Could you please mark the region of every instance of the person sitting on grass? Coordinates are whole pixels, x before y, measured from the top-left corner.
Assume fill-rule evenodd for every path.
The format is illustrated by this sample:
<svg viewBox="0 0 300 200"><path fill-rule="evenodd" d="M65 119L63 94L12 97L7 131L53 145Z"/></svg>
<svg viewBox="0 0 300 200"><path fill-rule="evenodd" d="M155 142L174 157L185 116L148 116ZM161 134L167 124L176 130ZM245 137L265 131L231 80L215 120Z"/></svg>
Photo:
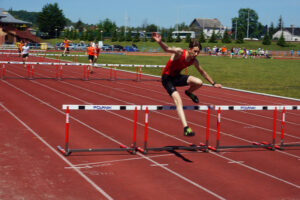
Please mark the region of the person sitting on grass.
<svg viewBox="0 0 300 200"><path fill-rule="evenodd" d="M175 47L168 47L164 42L163 44L161 35L157 33L153 33L153 38L160 46L164 51L172 54L163 72L162 77L162 84L175 103L178 114L184 128L184 136L194 136L195 134L189 126L188 126L183 109L183 105L182 100L179 93L176 89L177 86L190 86L185 92L186 95L191 98L194 103L199 103L198 97L193 93L203 85L203 82L198 78L193 76L187 75L183 75L179 72L193 64L195 67L202 76L216 88L221 88L223 85L215 83L212 79L200 65L196 58L199 54L202 47L200 43L196 40L192 40L189 44L189 49L187 50Z"/></svg>

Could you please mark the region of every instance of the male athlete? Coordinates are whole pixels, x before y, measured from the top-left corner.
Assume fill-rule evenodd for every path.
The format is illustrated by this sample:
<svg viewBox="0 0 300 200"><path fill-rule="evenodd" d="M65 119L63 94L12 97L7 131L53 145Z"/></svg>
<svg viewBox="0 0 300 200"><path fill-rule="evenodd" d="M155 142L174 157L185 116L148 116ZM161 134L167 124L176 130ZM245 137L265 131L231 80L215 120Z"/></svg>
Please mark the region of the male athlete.
<svg viewBox="0 0 300 200"><path fill-rule="evenodd" d="M24 67L26 67L26 63L28 59L29 55L29 51L30 47L29 48L27 41L26 43L25 41L24 46L22 46L22 53L21 51L22 58L24 65Z"/></svg>
<svg viewBox="0 0 300 200"><path fill-rule="evenodd" d="M185 86L190 85L189 89L185 90L185 94L191 98L194 103L199 103L198 97L192 93L201 87L204 83L198 78L193 76L185 75L180 74L181 70L191 65L194 65L201 75L216 88L221 88L223 85L215 83L212 79L199 64L198 60L196 58L202 48L200 44L196 40L192 40L189 44L189 50L173 47L169 47L164 43L162 41L161 35L157 33L153 33L153 38L160 46L164 51L172 54L163 72L162 79L162 84L169 94L173 99L176 105L177 111L184 128L184 136L194 136L195 134L189 126L188 126L183 109L183 104L180 96L177 90L176 91L176 86Z"/></svg>
<svg viewBox="0 0 300 200"><path fill-rule="evenodd" d="M96 49L93 42L90 42L90 44L88 48L87 49L88 55L88 59L91 65L90 66L90 73L92 74L94 73L93 69L94 61L96 53Z"/></svg>
<svg viewBox="0 0 300 200"><path fill-rule="evenodd" d="M66 38L65 37L64 44L64 50L63 55L67 54L66 53L66 52L69 53L70 53L69 45L70 41Z"/></svg>
<svg viewBox="0 0 300 200"><path fill-rule="evenodd" d="M22 49L23 45L23 41L20 41L18 45L19 58L20 56L21 58Z"/></svg>

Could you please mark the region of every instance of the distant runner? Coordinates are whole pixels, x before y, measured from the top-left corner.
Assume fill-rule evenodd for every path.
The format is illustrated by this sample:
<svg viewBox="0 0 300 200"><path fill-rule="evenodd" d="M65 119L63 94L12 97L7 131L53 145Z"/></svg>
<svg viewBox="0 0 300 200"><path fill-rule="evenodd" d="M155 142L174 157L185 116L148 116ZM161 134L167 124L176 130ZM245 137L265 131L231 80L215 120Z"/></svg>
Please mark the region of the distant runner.
<svg viewBox="0 0 300 200"><path fill-rule="evenodd" d="M69 46L70 41L66 38L65 37L64 44L64 50L63 54L64 56L67 52L69 55L70 51Z"/></svg>
<svg viewBox="0 0 300 200"><path fill-rule="evenodd" d="M30 46L29 48L27 41L26 43L25 41L24 46L22 46L22 54L21 52L22 56L22 59L24 63L24 67L26 67L26 65L27 59L28 61Z"/></svg>
<svg viewBox="0 0 300 200"><path fill-rule="evenodd" d="M87 47L88 55L88 59L91 65L90 66L90 73L92 74L94 73L93 69L94 61L96 53L96 49L93 43L94 42L90 42L90 44L88 48Z"/></svg>

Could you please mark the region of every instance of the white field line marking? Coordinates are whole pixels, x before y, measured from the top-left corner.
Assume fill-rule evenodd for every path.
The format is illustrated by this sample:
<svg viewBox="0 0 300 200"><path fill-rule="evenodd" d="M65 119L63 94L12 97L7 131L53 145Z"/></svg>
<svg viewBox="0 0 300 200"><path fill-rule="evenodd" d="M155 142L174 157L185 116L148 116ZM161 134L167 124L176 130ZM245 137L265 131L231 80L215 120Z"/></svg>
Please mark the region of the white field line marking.
<svg viewBox="0 0 300 200"><path fill-rule="evenodd" d="M227 163L232 164L240 164L245 162L243 161L230 161Z"/></svg>
<svg viewBox="0 0 300 200"><path fill-rule="evenodd" d="M71 167L74 167L74 165L69 161L54 148L41 137L24 122L20 119L13 113L7 108L4 105L0 104L1 108L2 107L12 116L21 124L30 132L37 138L46 146L60 158L67 164ZM113 198L107 194L104 190L97 185L82 172L78 169L73 169L83 178L89 183L100 193L108 199L112 200Z"/></svg>
<svg viewBox="0 0 300 200"><path fill-rule="evenodd" d="M292 186L298 188L296 189L300 189L300 186L292 183L283 179L277 177L265 172L252 167L242 163L237 162L227 157L220 155L214 152L212 153L215 154L215 155L228 160L230 162L236 162L236 164L240 165L241 166L245 167L251 170L259 173L269 177L277 180Z"/></svg>
<svg viewBox="0 0 300 200"><path fill-rule="evenodd" d="M253 167L248 166L251 168ZM176 138L175 136L174 138ZM253 169L255 169L254 167ZM260 171L259 169L258 171ZM279 152L280 152L280 151L279 150ZM267 173L266 172L266 174L267 174ZM275 177L275 176L274 175L274 177ZM277 178L277 177L276 176L276 178ZM286 180L286 182L287 182L287 181ZM292 183L291 182L291 184L292 184Z"/></svg>
<svg viewBox="0 0 300 200"><path fill-rule="evenodd" d="M157 164L159 165L155 164L152 164L149 166L154 167L159 167L164 166L168 166L168 164Z"/></svg>
<svg viewBox="0 0 300 200"><path fill-rule="evenodd" d="M109 98L111 98L115 100L119 101L123 103L132 104L132 103L115 98L90 90L87 89L76 85L64 82L61 83L67 84L71 86L76 87L83 90L88 91L97 95L102 96ZM235 138L235 139L244 141L248 143L249 143L253 142L239 137L237 136L232 135L221 131L220 133L229 137ZM172 138L182 141L184 140L179 139L174 136L163 133L155 129L152 129L161 133L162 134L167 135ZM171 118L177 119L179 119L172 116L168 115L167 115L161 112L153 111L161 115L164 115ZM249 125L250 124L243 123L239 121L228 119L230 118L226 118L227 120L232 121L239 123L241 123L245 125ZM199 125L192 122L188 122L196 126L200 126L200 127L204 128L206 127L202 126ZM273 131L271 130L260 127L256 127L268 131ZM162 102L164 101L157 100L157 101ZM277 134L281 134L278 132L277 130ZM102 86L106 87L107 86L101 85ZM97 84L95 85L99 85L101 84ZM197 112L201 112L203 111L199 111ZM123 116L119 115L117 116L121 116L121 117ZM295 137L297 136L293 136L291 137ZM133 96L133 93L129 93L132 94ZM115 113L111 113L114 114L115 116ZM141 125L140 123L137 124ZM282 154L282 151L278 151L281 152ZM212 130L215 131L217 130ZM290 154L285 154L288 155ZM215 116L214 114L213 116ZM291 153L290 155L292 155Z"/></svg>
<svg viewBox="0 0 300 200"><path fill-rule="evenodd" d="M290 185L295 186L298 188L298 186L294 184L279 178L275 176L271 175L267 173L257 169L244 164L240 164L240 165L252 170L256 172L258 172L273 178L277 180L279 180ZM99 132L99 131L91 127L76 119L76 121L90 128L96 132L100 133ZM222 156L222 157L227 159L231 161L235 161L224 156ZM44 102L45 104L50 106L51 108L52 106L45 102ZM165 167L163 166L159 166L161 167L165 169ZM100 132L101 136L102 135L104 134ZM176 171L174 175L178 174L176 173ZM183 179L185 180L186 178L184 177ZM39 98L35 97L33 98L37 98L37 99ZM129 119L127 118L127 120L131 120ZM187 142L185 141L185 143L189 143ZM214 155L218 155L216 154L214 153ZM142 155L142 156L144 155L140 154L138 155ZM60 110L57 111L61 112ZM126 117L121 116L124 118ZM56 107L55 109L57 110ZM104 135L107 137L105 134ZM172 137L175 138L177 137ZM151 160L150 157L149 159ZM202 187L201 185L200 188ZM62 114L64 114L63 112ZM277 150L276 152L278 152ZM155 162L154 160L153 162ZM167 171L169 171L168 169Z"/></svg>
<svg viewBox="0 0 300 200"><path fill-rule="evenodd" d="M164 166L158 166L165 170L178 177L187 182L204 191L218 198L223 200L224 198L206 188L181 175L178 173ZM46 102L45 102L37 97L36 97L9 83L5 81L2 82L4 82L12 87L29 96L36 100L53 109L57 111L62 114L64 114L63 112ZM99 134L103 136L120 145L122 143L110 137L94 128L86 124L80 120L74 117L69 117L71 118L75 121L90 129ZM139 153L136 154L138 155L153 163L157 165L159 165L159 163ZM82 174L82 172L78 170L80 169L74 168L75 170L81 172ZM58 156L59 155L61 156L63 155L58 154L58 152L56 152ZM71 164L70 162L70 166L75 167Z"/></svg>
<svg viewBox="0 0 300 200"><path fill-rule="evenodd" d="M114 160L102 161L98 162L86 163L78 164L74 164L75 167L84 166L88 166L93 167L91 166L96 165L108 163L122 162L127 161L140 160L145 158L139 157L135 157L133 158L122 159ZM165 157L170 156L174 156L174 154L169 153L167 154L160 155L148 156L150 158ZM193 152L182 152L182 154L186 154L195 153ZM202 153L200 152L195 152L196 153Z"/></svg>

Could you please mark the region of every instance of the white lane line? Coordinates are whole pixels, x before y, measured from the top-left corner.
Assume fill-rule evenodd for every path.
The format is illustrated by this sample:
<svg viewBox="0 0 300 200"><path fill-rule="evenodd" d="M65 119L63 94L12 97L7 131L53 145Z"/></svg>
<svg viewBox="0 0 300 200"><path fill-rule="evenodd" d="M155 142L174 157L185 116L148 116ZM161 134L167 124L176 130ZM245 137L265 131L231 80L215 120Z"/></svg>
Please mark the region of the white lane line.
<svg viewBox="0 0 300 200"><path fill-rule="evenodd" d="M158 166L165 170L178 177L187 182L204 191L214 196L219 199L224 200L226 199L222 197L206 188L198 184L182 175L164 166ZM64 114L65 113L55 107L44 101L38 98L15 86L11 84L6 81L2 81L4 82L12 87L29 96L36 100L53 109L57 111L62 114ZM94 128L86 124L80 120L74 117L69 117L71 118L77 122L88 128L101 135L116 143L120 145L122 143L110 137ZM153 163L157 165L159 165L161 164L147 157L140 153L137 153L137 155L138 155ZM79 172L83 175L84 175L79 169L75 168L73 169ZM68 162L71 167L74 167L72 163ZM56 154L61 156L62 158L62 155L56 151ZM95 186L97 185L85 176L86 178L92 182ZM102 189L98 187L100 189L106 194ZM108 197L112 198L107 194ZM51 146L47 143L50 147L52 147ZM55 151L54 148L53 151Z"/></svg>
<svg viewBox="0 0 300 200"><path fill-rule="evenodd" d="M243 161L230 161L227 163L232 164L241 164L245 162Z"/></svg>
<svg viewBox="0 0 300 200"><path fill-rule="evenodd" d="M93 92L94 92L94 91L93 90ZM250 167L250 166L249 165L249 167ZM255 169L255 168L254 167L254 169ZM259 170L258 169L258 171L259 171Z"/></svg>
<svg viewBox="0 0 300 200"><path fill-rule="evenodd" d="M255 168L247 165L243 163L236 162L236 161L224 156L217 154L219 153L212 152L213 154L217 156L225 159L229 161L230 162L234 162L239 165L247 168L251 170L264 175L279 181L292 186L297 188L300 189L300 186L296 184L290 182L283 179L282 179L270 174Z"/></svg>
<svg viewBox="0 0 300 200"><path fill-rule="evenodd" d="M48 143L33 130L24 122L19 118L11 111L6 107L4 105L0 104L1 108L2 107L13 117L21 124L30 132L37 138L53 152L58 156L66 163L71 167L74 167L74 165L69 161L59 152ZM109 195L101 188L90 179L83 173L78 169L74 168L73 168L77 173L89 183L100 193L108 199L111 200L113 200L113 198Z"/></svg>

